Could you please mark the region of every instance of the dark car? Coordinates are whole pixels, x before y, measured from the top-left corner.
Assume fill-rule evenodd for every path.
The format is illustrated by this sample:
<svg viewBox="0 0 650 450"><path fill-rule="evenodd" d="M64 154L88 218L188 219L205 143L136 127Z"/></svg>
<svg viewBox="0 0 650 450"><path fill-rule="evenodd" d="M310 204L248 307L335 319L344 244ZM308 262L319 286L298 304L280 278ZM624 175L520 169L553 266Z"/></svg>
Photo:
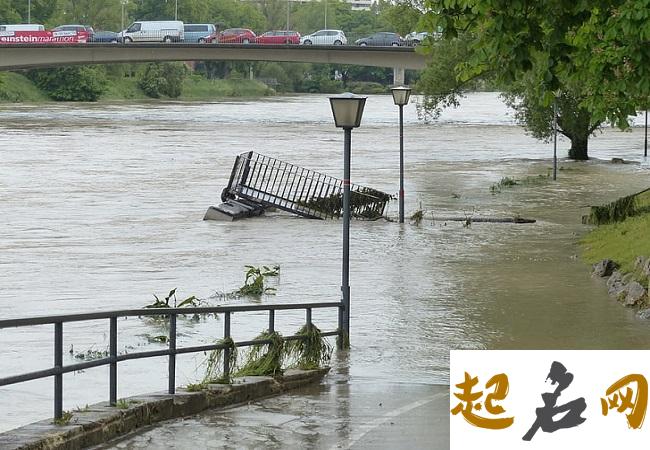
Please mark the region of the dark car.
<svg viewBox="0 0 650 450"><path fill-rule="evenodd" d="M230 29L226 29L218 33L213 34L205 38L205 43L226 43L247 44L256 42L257 37L253 31L249 29L239 28L232 28Z"/></svg>
<svg viewBox="0 0 650 450"><path fill-rule="evenodd" d="M274 30L276 31L269 31L259 36L257 36L256 43L261 44L300 44L300 35L298 32L294 31Z"/></svg>
<svg viewBox="0 0 650 450"><path fill-rule="evenodd" d="M120 37L118 33L110 31L99 31L95 32L89 42L102 43L116 43L120 42Z"/></svg>
<svg viewBox="0 0 650 450"><path fill-rule="evenodd" d="M355 44L362 46L400 46L404 45L404 41L400 35L396 33L390 32L378 32L366 37L356 40Z"/></svg>

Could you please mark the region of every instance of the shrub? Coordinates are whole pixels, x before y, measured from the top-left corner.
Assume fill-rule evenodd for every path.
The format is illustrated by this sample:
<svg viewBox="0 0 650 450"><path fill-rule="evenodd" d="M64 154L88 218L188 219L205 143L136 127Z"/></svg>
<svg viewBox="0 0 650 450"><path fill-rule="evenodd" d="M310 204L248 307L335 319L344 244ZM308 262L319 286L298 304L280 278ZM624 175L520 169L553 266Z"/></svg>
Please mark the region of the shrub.
<svg viewBox="0 0 650 450"><path fill-rule="evenodd" d="M146 65L142 71L138 74L138 86L148 97L155 98L159 98L162 96L166 96L170 98L178 98L182 94L183 82L188 74L188 69L183 63L151 63Z"/></svg>
<svg viewBox="0 0 650 450"><path fill-rule="evenodd" d="M92 66L69 66L65 67L48 69L37 69L29 71L27 75L35 84L51 98L58 101L85 101L92 102L97 101L107 88L107 82L104 68Z"/></svg>

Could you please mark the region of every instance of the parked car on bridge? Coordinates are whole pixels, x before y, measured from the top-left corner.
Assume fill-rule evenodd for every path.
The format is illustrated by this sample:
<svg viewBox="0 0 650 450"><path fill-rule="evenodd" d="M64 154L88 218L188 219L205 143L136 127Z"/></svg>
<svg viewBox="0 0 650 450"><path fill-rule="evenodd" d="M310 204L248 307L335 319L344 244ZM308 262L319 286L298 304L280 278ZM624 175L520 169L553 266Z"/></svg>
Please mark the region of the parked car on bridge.
<svg viewBox="0 0 650 450"><path fill-rule="evenodd" d="M18 32L27 31L45 31L44 25L38 24L7 24L3 25L0 25L0 32L13 32L20 31Z"/></svg>
<svg viewBox="0 0 650 450"><path fill-rule="evenodd" d="M427 38L432 37L432 34L428 32L412 32L407 34L404 38L406 45L413 46L419 45L420 43L424 42Z"/></svg>
<svg viewBox="0 0 650 450"><path fill-rule="evenodd" d="M300 44L300 34L295 31L276 30L266 32L259 36L257 36L256 43L259 44Z"/></svg>
<svg viewBox="0 0 650 450"><path fill-rule="evenodd" d="M229 28L231 29L226 29L214 35L212 35L210 40L205 42L245 44L255 43L257 38L256 34L252 30L243 28Z"/></svg>
<svg viewBox="0 0 650 450"><path fill-rule="evenodd" d="M138 21L133 23L125 30L119 33L121 41L125 43L140 42L164 42L168 43L175 42L180 42L184 40L184 25L182 21Z"/></svg>
<svg viewBox="0 0 650 450"><path fill-rule="evenodd" d="M300 39L300 43L304 45L347 45L347 38L344 32L340 30L320 30L316 32L309 35L304 36Z"/></svg>
<svg viewBox="0 0 650 450"><path fill-rule="evenodd" d="M356 40L355 44L362 46L402 46L405 42L399 34L391 32L378 32L366 37Z"/></svg>
<svg viewBox="0 0 650 450"><path fill-rule="evenodd" d="M91 41L94 35L94 31L92 27L83 25L78 25L61 25L56 27L51 30L53 32L61 32L65 31L74 32L84 32L88 33L88 40Z"/></svg>
<svg viewBox="0 0 650 450"><path fill-rule="evenodd" d="M120 38L119 33L110 31L98 31L94 33L94 34L90 42L99 43L120 43Z"/></svg>
<svg viewBox="0 0 650 450"><path fill-rule="evenodd" d="M184 24L184 42L191 43L206 43L206 39L211 35L216 33L216 26L213 24Z"/></svg>

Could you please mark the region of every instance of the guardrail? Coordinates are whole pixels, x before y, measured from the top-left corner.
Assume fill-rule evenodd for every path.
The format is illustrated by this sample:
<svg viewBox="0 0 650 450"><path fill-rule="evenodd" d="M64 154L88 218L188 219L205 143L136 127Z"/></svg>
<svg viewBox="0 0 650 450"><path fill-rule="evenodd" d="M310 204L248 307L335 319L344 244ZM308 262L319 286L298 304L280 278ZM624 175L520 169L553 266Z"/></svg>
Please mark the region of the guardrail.
<svg viewBox="0 0 650 450"><path fill-rule="evenodd" d="M100 366L109 366L109 402L113 407L117 402L117 385L118 363L122 361L155 357L168 356L168 394L174 394L176 389L176 355L209 351L223 349L223 372L226 377L230 375L229 358L230 348L223 344L216 344L177 348L177 316L192 315L223 314L224 318L223 339L231 338L231 314L237 312L247 312L268 311L268 332L275 332L275 312L282 310L305 310L307 327L312 326L312 309L338 308L338 329L334 331L323 331L322 336L340 336L339 342L344 342L341 335L342 305L339 301L315 303L272 305L245 305L210 307L160 308L125 310L91 313L62 315L0 320L0 329L45 325L54 325L54 366L47 369L0 378L0 387L54 376L54 419L60 419L63 415L63 374ZM74 364L63 365L63 324L66 323L109 319L109 357ZM118 317L141 317L168 316L169 321L168 349L149 351L118 355ZM248 340L234 343L235 347L245 347L255 345L271 344L271 340ZM283 337L283 341L302 340L304 336L295 335Z"/></svg>

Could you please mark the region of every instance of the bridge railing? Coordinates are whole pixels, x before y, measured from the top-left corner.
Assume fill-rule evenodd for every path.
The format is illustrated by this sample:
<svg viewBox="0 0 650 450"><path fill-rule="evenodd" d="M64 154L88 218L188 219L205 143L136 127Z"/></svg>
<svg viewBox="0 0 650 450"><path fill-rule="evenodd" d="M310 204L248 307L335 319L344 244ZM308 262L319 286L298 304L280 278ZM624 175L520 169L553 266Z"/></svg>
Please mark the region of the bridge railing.
<svg viewBox="0 0 650 450"><path fill-rule="evenodd" d="M320 332L322 336L341 336L342 304L338 302L323 302L317 303L261 305L243 305L210 307L154 308L62 315L0 320L0 330L10 328L44 325L53 325L54 341L54 366L49 368L0 378L0 387L50 377L54 377L54 419L60 419L63 415L63 374L101 366L109 366L109 401L112 406L117 405L118 363L129 360L168 356L168 394L174 394L176 389L176 355L203 352L219 349L223 350L223 375L228 378L233 368L229 367L230 347L224 344L218 344L184 347L177 347L177 316L194 315L223 315L223 339L231 339L231 313L268 311L268 332L275 332L275 311L298 310L305 310L305 322L308 327L312 326L312 309L338 309L338 330ZM63 350L64 324L97 320L109 320L109 349L107 357L74 364L63 365ZM118 354L118 319L128 317L165 317L169 320L168 349L122 354ZM235 347L246 347L256 345L272 344L271 340L257 340L233 342ZM283 336L284 341L305 339L304 335Z"/></svg>
<svg viewBox="0 0 650 450"><path fill-rule="evenodd" d="M237 156L225 196L240 197L307 217L320 219L337 218L342 216L343 180L254 152L247 152ZM351 183L351 213L353 217L371 219L375 219L382 216L391 196L383 192Z"/></svg>

